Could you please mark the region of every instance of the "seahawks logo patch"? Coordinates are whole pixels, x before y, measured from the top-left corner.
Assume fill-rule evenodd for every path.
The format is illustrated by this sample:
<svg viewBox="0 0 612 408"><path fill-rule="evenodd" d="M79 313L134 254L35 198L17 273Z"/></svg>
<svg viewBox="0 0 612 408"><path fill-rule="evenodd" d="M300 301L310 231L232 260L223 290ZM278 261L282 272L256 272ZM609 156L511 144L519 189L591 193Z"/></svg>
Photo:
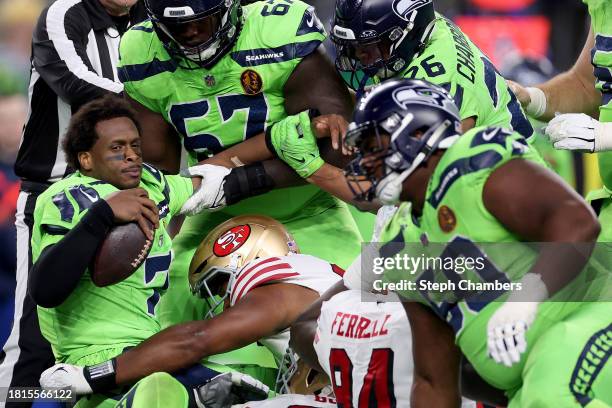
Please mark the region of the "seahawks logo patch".
<svg viewBox="0 0 612 408"><path fill-rule="evenodd" d="M421 86L409 86L407 87L401 87L395 90L392 95L394 102L402 108L406 110L409 103L415 103L424 104L432 106L438 106L444 108L449 104L453 104L452 100L443 92L431 87Z"/></svg>
<svg viewBox="0 0 612 408"><path fill-rule="evenodd" d="M409 15L415 10L423 6L431 3L431 0L395 0L392 5L392 9L396 15L405 20L409 20Z"/></svg>

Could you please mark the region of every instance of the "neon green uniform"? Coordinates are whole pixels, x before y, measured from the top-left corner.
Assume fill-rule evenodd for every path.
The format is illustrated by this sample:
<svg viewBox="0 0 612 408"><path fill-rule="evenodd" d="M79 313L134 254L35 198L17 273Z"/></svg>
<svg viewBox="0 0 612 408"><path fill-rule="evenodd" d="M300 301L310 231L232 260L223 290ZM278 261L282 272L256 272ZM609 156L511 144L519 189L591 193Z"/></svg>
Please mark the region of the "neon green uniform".
<svg viewBox="0 0 612 408"><path fill-rule="evenodd" d="M145 22L129 30L121 40L119 73L128 95L152 111L160 113L180 133L190 164L264 131L268 125L286 117L283 88L290 75L302 59L316 50L324 39L325 34L311 8L298 0L290 2L276 0L272 2L257 2L243 7L243 25L234 46L209 70L193 66L194 69L185 69L175 64L154 32L150 22ZM343 266L348 265L358 253L361 236L345 204L311 185L275 191L249 199L218 212L198 215L187 220L175 240L176 257L172 267L170 290L162 303L162 322L164 326L178 322L202 318L204 314L202 302L192 297L188 292L187 271L194 250L208 232L218 224L233 216L251 213L266 214L282 222L294 236L302 252L309 253Z"/></svg>
<svg viewBox="0 0 612 408"><path fill-rule="evenodd" d="M423 52L412 60L406 69L397 76L410 79L423 79L447 89L453 96L460 110L461 120L476 116L475 126L497 126L515 130L530 141L534 132L514 94L510 91L504 79L490 61L466 35L452 22L441 15L436 13L437 18L433 32ZM354 89L358 89L360 72L349 86ZM374 83L381 82L380 78L374 77Z"/></svg>
<svg viewBox="0 0 612 408"><path fill-rule="evenodd" d="M140 186L148 192L150 198L157 204L160 211L160 227L156 231L153 245L147 260L129 277L120 283L101 288L94 285L88 271L83 275L77 287L69 297L58 308L38 308L41 331L51 344L57 361L80 365L85 358L88 364L100 363L120 353L126 347L136 345L159 331L160 326L157 314L160 296L168 286L168 273L172 257L171 240L165 229L170 218L179 211L183 203L191 196L193 189L191 180L178 176L166 176L152 167L144 165ZM66 232L76 225L94 202L118 190L114 186L83 175L78 172L55 183L37 200L32 237L32 255L34 263L44 248L61 240Z"/></svg>
<svg viewBox="0 0 612 408"><path fill-rule="evenodd" d="M178 176L167 176L150 166L144 164L140 187L146 190L150 199L158 205L161 226L156 230L151 250L146 260L130 277L119 283L101 288L94 285L88 271L84 273L77 287L60 306L53 308L38 308L41 331L51 345L57 361L83 366L97 364L119 355L126 347L133 347L160 331L161 326L158 318L159 300L169 285L169 270L172 257L172 242L166 230L167 223L193 193L192 180ZM45 248L56 243L81 220L93 203L119 190L110 184L76 173L50 186L38 199L34 214L34 223L32 237L32 256L34 263ZM95 396L80 400L79 406L101 403L106 397Z"/></svg>
<svg viewBox="0 0 612 408"><path fill-rule="evenodd" d="M572 302L559 300L596 299L610 300L611 275L607 267L584 272L549 301L541 304L535 321L527 333L527 350L519 363L509 368L495 362L488 354L486 341L488 319L503 303L509 289L501 289L493 296L488 292L489 297L461 296L460 280L476 283L485 282L507 284L519 281L535 261L537 254L503 226L485 207L482 197L485 184L490 173L515 157L543 164L538 154L518 134L494 128L476 128L466 133L443 154L429 181L421 218L412 222L417 228L402 229L410 215L408 204L402 205L381 235L381 242L420 242L418 250L438 259L482 258L484 266L460 271L457 266L449 270L428 269L421 273L407 274L405 270L392 270L385 273L384 280L396 283L408 278L420 286L420 282L456 282L458 290L440 291L434 288L419 290L397 290L404 297L423 302L455 330L457 344L482 378L492 385L505 391L510 399L510 407L562 406L566 407L595 406L602 401L612 404L612 393L608 386L612 380L612 362L605 363L612 350L612 302Z"/></svg>
<svg viewBox="0 0 612 408"><path fill-rule="evenodd" d="M594 67L594 73L596 80L595 86L602 94L602 102L599 109L601 122L612 122L612 0L582 0L587 4L595 37L595 45L591 53L592 58L591 62ZM592 201L601 201L595 206L600 208L599 219L603 228L599 241L612 242L612 228L608 227L612 224L612 152L598 153L599 171L604 185L603 189L591 193L588 198Z"/></svg>

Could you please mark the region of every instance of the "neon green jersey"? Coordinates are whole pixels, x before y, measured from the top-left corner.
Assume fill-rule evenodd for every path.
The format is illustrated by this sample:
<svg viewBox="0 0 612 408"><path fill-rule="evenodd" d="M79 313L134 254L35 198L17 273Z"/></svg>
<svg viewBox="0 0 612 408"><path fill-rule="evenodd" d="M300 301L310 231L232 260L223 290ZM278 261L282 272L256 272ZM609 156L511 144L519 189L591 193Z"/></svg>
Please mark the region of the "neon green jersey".
<svg viewBox="0 0 612 408"><path fill-rule="evenodd" d="M596 79L595 86L602 94L602 101L599 109L600 113L599 120L603 122L612 122L612 1L608 0L582 0L588 7L594 36L595 44L591 52L591 61L594 68L593 72ZM598 153L599 169L603 183L608 189L612 188L612 152Z"/></svg>
<svg viewBox="0 0 612 408"><path fill-rule="evenodd" d="M412 60L405 70L397 76L412 79L423 79L446 88L453 96L460 110L461 119L476 117L475 127L484 126L496 126L515 130L529 140L533 137L534 131L515 96L509 89L507 84L492 63L468 37L452 22L441 15L436 13L437 18L433 32L424 50ZM363 74L359 73L348 86L356 89ZM376 76L373 83L382 82Z"/></svg>
<svg viewBox="0 0 612 408"><path fill-rule="evenodd" d="M181 207L193 192L191 179L175 176L166 176L151 166L144 165L140 186L147 191L149 198L158 205L161 226L156 230L152 248L146 260L130 277L119 283L101 288L94 285L87 270L83 275L77 287L60 306L53 308L38 308L41 331L51 344L57 361L74 363L85 356L108 349L119 349L136 345L159 331L160 327L156 314L156 307L162 293L167 289L169 280L168 272L172 258L172 241L165 229L171 217L179 212ZM39 196L35 210L32 237L32 256L34 263L45 248L56 243L80 221L94 202L118 190L112 185L76 172L72 175L55 183Z"/></svg>
<svg viewBox="0 0 612 408"><path fill-rule="evenodd" d="M411 218L409 204L403 203L381 234L381 242L419 244L398 249L414 256L423 253L423 257L456 262L449 268L423 268L413 275L403 270L386 270L383 281L397 283L408 279L416 284L415 288L406 287L396 291L405 298L423 303L454 329L457 344L482 377L490 383L511 393L519 387L521 382L521 365L509 369L494 362L487 354L486 336L489 317L503 304L509 290L521 290L515 284L531 269L537 257L534 247L526 243L502 225L486 208L483 201L483 189L491 173L508 161L519 158L544 165L542 159L520 134L497 128L475 128L462 135L442 156L431 177L427 188L422 215L419 219ZM590 269L554 296L552 301L541 304L535 323L529 333L530 345L550 326L588 302L556 301L580 298L592 300L610 296L610 273L604 268L599 270ZM481 292L466 285L467 281L478 284L487 282L503 286ZM445 283L453 282L455 287L444 290L429 285L424 289L421 282ZM481 266L465 266L465 258L478 260L472 264ZM601 282L607 283L607 293L599 292ZM592 273L600 273L597 285L593 284L596 280ZM395 254L384 253L381 248L381 253L388 257Z"/></svg>
<svg viewBox="0 0 612 408"><path fill-rule="evenodd" d="M243 27L233 47L210 69L201 68L186 60L179 65L167 53L149 21L133 27L122 38L120 49L119 75L129 96L151 110L160 114L177 130L189 155L188 160L190 165L235 144L263 132L267 126L287 116L284 105L284 85L300 61L319 47L326 36L323 27L314 13L314 9L301 1L275 0L271 2L257 2L243 7ZM308 186L274 192L247 200L226 210L235 214L248 212L265 213L276 218L286 217L296 211L319 190L313 187Z"/></svg>
<svg viewBox="0 0 612 408"><path fill-rule="evenodd" d="M596 78L596 87L602 94L602 102L600 108L600 120L606 122L612 122L612 1L608 0L583 0L588 7L595 38L595 43L594 47L591 51L592 64L594 67L594 74Z"/></svg>

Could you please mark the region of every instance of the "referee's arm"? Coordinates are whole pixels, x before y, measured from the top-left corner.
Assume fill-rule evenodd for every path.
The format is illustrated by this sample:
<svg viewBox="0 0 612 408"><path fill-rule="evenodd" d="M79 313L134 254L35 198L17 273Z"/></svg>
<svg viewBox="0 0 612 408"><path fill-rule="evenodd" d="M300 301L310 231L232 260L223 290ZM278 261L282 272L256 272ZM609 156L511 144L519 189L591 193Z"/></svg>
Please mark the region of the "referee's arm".
<svg viewBox="0 0 612 408"><path fill-rule="evenodd" d="M81 105L108 92L119 93L123 91L123 85L98 75L93 69L86 51L87 41L96 41L93 32L89 32L90 28L82 23L87 16L80 16L78 12L62 6L63 2L56 2L49 7L47 11L42 13L40 17L33 35L32 56L32 63L35 69L54 92L73 107L73 111ZM98 56L101 60L110 58L109 49L98 49Z"/></svg>

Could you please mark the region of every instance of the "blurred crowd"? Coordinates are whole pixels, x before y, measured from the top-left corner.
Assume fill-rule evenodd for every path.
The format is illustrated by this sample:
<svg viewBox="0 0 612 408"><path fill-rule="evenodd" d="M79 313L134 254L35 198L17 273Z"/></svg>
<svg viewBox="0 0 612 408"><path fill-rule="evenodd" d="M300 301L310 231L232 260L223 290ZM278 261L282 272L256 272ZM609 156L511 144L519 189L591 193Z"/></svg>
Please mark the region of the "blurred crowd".
<svg viewBox="0 0 612 408"><path fill-rule="evenodd" d="M436 0L436 8L447 16L453 19L492 60L503 75L525 85L540 83L556 73L568 69L576 59L584 42L588 29L588 18L585 6L578 0ZM27 88L30 66L30 47L32 30L43 8L50 2L46 0L0 0L0 345L4 342L10 329L12 315L15 267L15 232L14 223L15 205L19 189L19 182L12 171L20 140L22 127L27 115ZM594 162L590 156L554 151L543 139L538 144L544 155L559 174L575 186L579 192L584 193L596 187L598 176ZM334 2L330 0L309 0L316 8L321 19L329 25L332 18Z"/></svg>

